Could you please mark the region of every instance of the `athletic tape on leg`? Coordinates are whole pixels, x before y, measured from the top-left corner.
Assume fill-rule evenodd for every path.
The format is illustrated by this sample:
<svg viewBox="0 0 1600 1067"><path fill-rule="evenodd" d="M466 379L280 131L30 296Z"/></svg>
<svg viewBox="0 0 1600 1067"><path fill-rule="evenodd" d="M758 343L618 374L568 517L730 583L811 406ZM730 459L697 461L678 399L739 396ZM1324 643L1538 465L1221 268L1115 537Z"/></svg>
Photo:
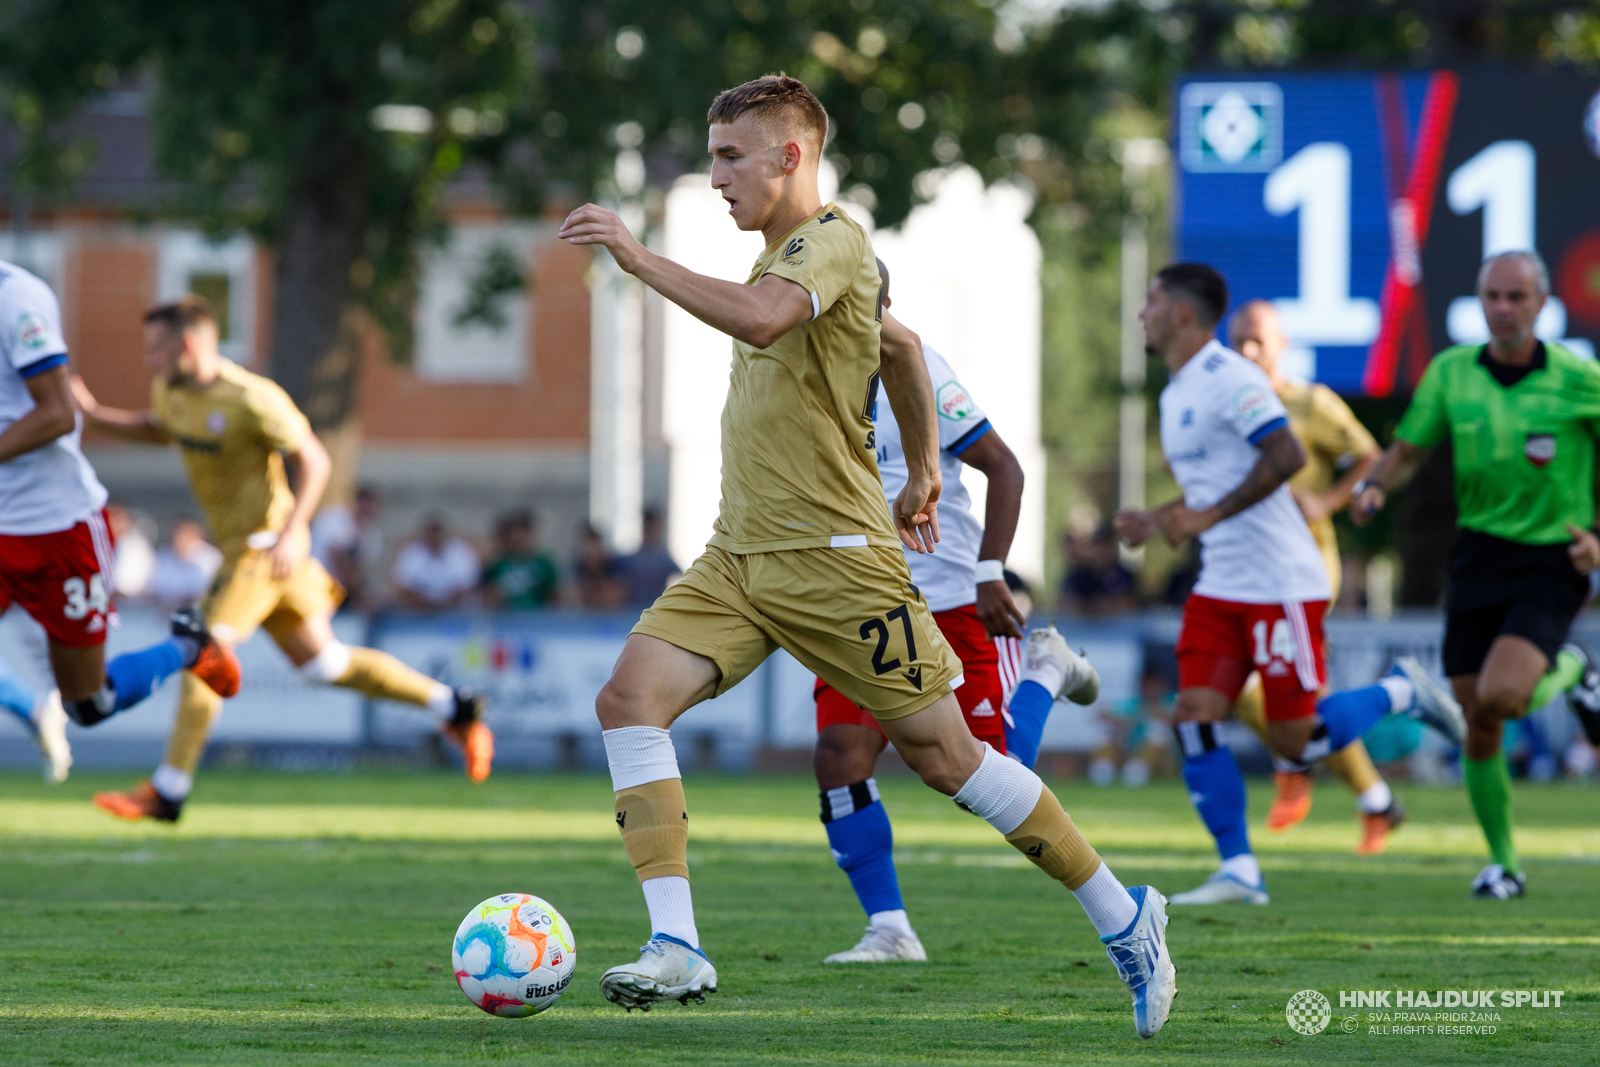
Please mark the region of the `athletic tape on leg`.
<svg viewBox="0 0 1600 1067"><path fill-rule="evenodd" d="M299 672L304 679L310 682L330 685L340 680L349 669L351 661L351 653L348 647L335 640L330 642L323 650L299 667Z"/></svg>
<svg viewBox="0 0 1600 1067"><path fill-rule="evenodd" d="M688 829L685 799L681 779L674 777L623 788L617 791L615 801L616 820L628 856L641 882L655 878L675 876L687 879L689 874L686 861Z"/></svg>
<svg viewBox="0 0 1600 1067"><path fill-rule="evenodd" d="M983 743L984 755L979 767L954 797L957 803L987 821L1004 835L1017 829L1036 807L1044 789L1042 781L1032 770L998 754L987 743Z"/></svg>
<svg viewBox="0 0 1600 1067"><path fill-rule="evenodd" d="M664 779L681 777L669 731L663 728L636 726L602 731L602 736L615 791L619 792L630 787Z"/></svg>

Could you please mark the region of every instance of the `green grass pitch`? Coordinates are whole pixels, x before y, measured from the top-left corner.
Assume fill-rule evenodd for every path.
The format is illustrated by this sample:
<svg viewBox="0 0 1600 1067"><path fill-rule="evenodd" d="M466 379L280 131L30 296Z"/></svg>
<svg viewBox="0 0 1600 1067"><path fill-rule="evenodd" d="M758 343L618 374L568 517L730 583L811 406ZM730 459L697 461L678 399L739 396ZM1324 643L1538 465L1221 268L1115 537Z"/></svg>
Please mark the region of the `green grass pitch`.
<svg viewBox="0 0 1600 1067"><path fill-rule="evenodd" d="M629 959L648 932L641 896L612 826L610 786L602 776L497 776L481 788L442 774L275 775L207 772L180 827L120 825L88 805L93 789L128 785L129 777L79 774L57 789L21 775L0 776L0 1059L6 1064L640 1064L1439 1063L1600 1063L1600 825L1594 788L1518 787L1516 806L1531 895L1509 903L1468 899L1466 886L1483 861L1481 841L1459 789L1402 789L1414 815L1383 858L1351 856L1356 830L1349 797L1324 783L1310 822L1282 838L1258 829L1270 788L1252 784L1254 833L1274 903L1175 910L1169 933L1180 989L1167 1029L1152 1042L1136 1038L1126 995L1077 904L973 819L910 779L884 780L907 904L932 959L928 964L822 967L821 956L854 943L863 919L815 816L815 787L805 778L690 776L691 858L701 934L719 970L721 991L706 1004L627 1014L601 1000L596 981L603 968ZM467 1004L450 977L449 938L471 904L503 890L539 893L560 907L577 934L579 966L566 996L546 1014L525 1020L495 1020ZM1061 799L1126 884L1150 881L1169 894L1199 882L1215 859L1179 785L1134 790L1063 784ZM1339 989L1565 989L1561 1009L1503 1009L1495 1035L1451 1036L1344 1033ZM1307 987L1334 998L1334 1025L1316 1037L1300 1036L1285 1023L1285 1001Z"/></svg>

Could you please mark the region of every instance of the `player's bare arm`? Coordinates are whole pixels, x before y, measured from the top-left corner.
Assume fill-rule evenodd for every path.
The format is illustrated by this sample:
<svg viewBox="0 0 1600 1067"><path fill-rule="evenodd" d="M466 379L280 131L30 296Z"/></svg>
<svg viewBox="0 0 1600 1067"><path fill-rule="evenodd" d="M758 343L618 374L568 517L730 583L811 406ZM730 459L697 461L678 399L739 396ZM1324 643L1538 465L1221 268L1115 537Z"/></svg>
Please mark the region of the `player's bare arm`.
<svg viewBox="0 0 1600 1067"><path fill-rule="evenodd" d="M1292 489L1297 502L1308 524L1317 522L1336 514L1351 502L1355 487L1368 477L1381 456L1381 452L1376 450L1358 457L1340 479L1326 490L1320 493Z"/></svg>
<svg viewBox="0 0 1600 1067"><path fill-rule="evenodd" d="M810 320L814 312L810 296L799 284L768 274L753 286L702 275L645 248L631 233L616 213L590 203L571 212L557 235L572 244L600 244L608 249L618 266L710 326L756 348L766 348L790 330Z"/></svg>
<svg viewBox="0 0 1600 1067"><path fill-rule="evenodd" d="M25 379L25 384L36 406L12 423L0 435L0 462L4 462L42 447L73 431L76 425L76 411L69 385L69 372L64 364Z"/></svg>
<svg viewBox="0 0 1600 1067"><path fill-rule="evenodd" d="M1397 438L1382 454L1364 480L1365 484L1355 487L1350 508L1351 519L1358 527L1369 524L1385 504L1387 492L1405 485L1410 481L1427 457L1429 451L1401 438Z"/></svg>
<svg viewBox="0 0 1600 1067"><path fill-rule="evenodd" d="M884 311L880 339L880 381L901 431L902 447L907 466L907 483L892 507L898 532L904 546L920 553L931 553L939 539L936 505L942 486L939 464L939 441L934 393L919 337Z"/></svg>
<svg viewBox="0 0 1600 1067"><path fill-rule="evenodd" d="M326 450L314 433L307 433L297 448L284 454L294 465L298 472L294 507L287 518L275 544L268 552L274 578L281 580L286 579L307 553L309 544L309 525L328 483L332 468L331 460Z"/></svg>
<svg viewBox="0 0 1600 1067"><path fill-rule="evenodd" d="M99 403L80 376L73 375L70 379L71 390L78 407L92 426L120 438L147 443L162 444L169 443L172 437L165 429L156 424L149 410L132 410L113 408Z"/></svg>
<svg viewBox="0 0 1600 1067"><path fill-rule="evenodd" d="M1006 561L1017 527L1024 484L1024 473L1018 460L996 431L992 429L961 453L961 461L986 475L988 485L985 509L984 533L978 554L980 560ZM977 583L976 610L990 636L1007 636L1021 640L1026 620L1018 608L1004 580Z"/></svg>
<svg viewBox="0 0 1600 1067"><path fill-rule="evenodd" d="M1144 543L1158 529L1170 545L1176 546L1266 498L1300 469L1306 461L1304 449L1286 424L1259 441L1257 461L1243 482L1211 507L1197 510L1189 508L1180 497L1146 513L1120 512L1115 521L1119 536L1132 546Z"/></svg>

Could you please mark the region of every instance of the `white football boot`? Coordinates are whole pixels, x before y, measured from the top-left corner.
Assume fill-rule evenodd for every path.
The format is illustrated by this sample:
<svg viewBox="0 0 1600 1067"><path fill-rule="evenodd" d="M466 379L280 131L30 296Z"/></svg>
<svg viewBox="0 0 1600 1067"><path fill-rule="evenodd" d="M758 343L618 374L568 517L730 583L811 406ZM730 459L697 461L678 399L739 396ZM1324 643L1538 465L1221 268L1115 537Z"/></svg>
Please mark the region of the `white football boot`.
<svg viewBox="0 0 1600 1067"><path fill-rule="evenodd" d="M1263 885L1250 886L1231 873L1219 870L1198 887L1192 890L1174 895L1168 902L1174 905L1200 905L1239 902L1257 905L1266 905L1271 901Z"/></svg>
<svg viewBox="0 0 1600 1067"><path fill-rule="evenodd" d="M1166 899L1152 886L1136 886L1127 890L1139 906L1137 916L1123 933L1101 937L1108 955L1132 995L1136 1030L1141 1038L1154 1037L1167 1020L1176 990L1175 971L1165 940L1165 930L1169 920L1165 910Z"/></svg>
<svg viewBox="0 0 1600 1067"><path fill-rule="evenodd" d="M914 932L909 933L888 925L868 925L861 940L851 949L829 955L824 960L824 964L851 963L906 962L925 962L927 958L926 952Z"/></svg>
<svg viewBox="0 0 1600 1067"><path fill-rule="evenodd" d="M1052 697L1062 697L1081 705L1093 704L1099 696L1100 678L1096 669L1082 654L1071 649L1053 625L1031 630L1026 637L1023 650L1024 675L1052 664L1062 673L1063 682Z"/></svg>
<svg viewBox="0 0 1600 1067"><path fill-rule="evenodd" d="M1486 866L1474 879L1471 891L1473 896L1503 900L1524 896L1526 891L1526 875L1520 872L1515 875L1509 875L1501 865L1496 863Z"/></svg>
<svg viewBox="0 0 1600 1067"><path fill-rule="evenodd" d="M65 728L68 718L65 712L57 689L52 689L34 708L31 718L26 721L34 744L42 756L42 771L45 781L58 785L67 778L73 759Z"/></svg>
<svg viewBox="0 0 1600 1067"><path fill-rule="evenodd" d="M1412 685L1416 696L1411 708L1401 709L1403 714L1436 730L1452 744L1459 747L1465 742L1466 728L1463 712L1454 697L1428 675L1427 671L1414 657L1402 656L1396 662L1388 674L1404 676Z"/></svg>
<svg viewBox="0 0 1600 1067"><path fill-rule="evenodd" d="M704 1004L706 994L717 992L717 973L703 953L677 938L656 933L642 948L638 963L621 965L606 971L600 979L601 992L606 999L631 1011L635 1007L647 1011L656 1003L673 1000L686 1004L691 999Z"/></svg>

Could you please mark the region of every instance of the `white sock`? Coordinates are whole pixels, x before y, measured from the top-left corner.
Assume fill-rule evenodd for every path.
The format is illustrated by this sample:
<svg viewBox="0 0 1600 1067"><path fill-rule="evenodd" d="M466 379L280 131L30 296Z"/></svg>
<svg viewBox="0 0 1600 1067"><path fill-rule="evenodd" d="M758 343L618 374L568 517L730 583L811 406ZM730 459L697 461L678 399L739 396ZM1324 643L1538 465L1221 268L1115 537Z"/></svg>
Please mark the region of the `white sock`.
<svg viewBox="0 0 1600 1067"><path fill-rule="evenodd" d="M1245 853L1228 858L1223 861L1220 868L1223 873L1229 874L1249 886L1258 887L1263 883L1257 858L1251 853Z"/></svg>
<svg viewBox="0 0 1600 1067"><path fill-rule="evenodd" d="M1381 779L1361 793L1357 798L1358 809L1367 814L1378 814L1388 809L1393 802L1392 793L1386 782Z"/></svg>
<svg viewBox="0 0 1600 1067"><path fill-rule="evenodd" d="M1410 708L1416 700L1415 689L1410 679L1400 676L1390 676L1379 679L1378 684L1388 692L1391 704L1390 711L1397 712Z"/></svg>
<svg viewBox="0 0 1600 1067"><path fill-rule="evenodd" d="M151 778L151 784L163 797L171 801L180 802L186 799L192 790L193 778L189 773L163 762L156 769Z"/></svg>
<svg viewBox="0 0 1600 1067"><path fill-rule="evenodd" d="M455 710L454 690L443 683L436 683L426 703L427 709L442 720L448 720L453 718Z"/></svg>
<svg viewBox="0 0 1600 1067"><path fill-rule="evenodd" d="M909 922L907 912L903 909L894 909L871 913L869 917L869 926L887 926L892 927L905 934L915 937L915 933Z"/></svg>
<svg viewBox="0 0 1600 1067"><path fill-rule="evenodd" d="M1020 675L1019 681L1033 681L1042 686L1053 698L1059 695L1061 689L1065 682L1065 673L1059 665L1053 662L1047 662L1036 666L1025 668Z"/></svg>
<svg viewBox="0 0 1600 1067"><path fill-rule="evenodd" d="M1071 891L1102 937L1122 933L1137 919L1138 907L1126 889L1102 861L1093 875L1080 887Z"/></svg>
<svg viewBox="0 0 1600 1067"><path fill-rule="evenodd" d="M1038 775L1018 762L1001 756L985 742L983 758L979 767L953 798L957 802L988 822L1002 834L1010 834L1029 816L1037 805L1044 787Z"/></svg>
<svg viewBox="0 0 1600 1067"><path fill-rule="evenodd" d="M670 778L681 777L669 731L663 728L636 726L601 731L615 791Z"/></svg>
<svg viewBox="0 0 1600 1067"><path fill-rule="evenodd" d="M684 941L698 950L700 943L695 923L689 879L679 876L664 876L645 880L641 884L649 912L653 933L666 934Z"/></svg>

